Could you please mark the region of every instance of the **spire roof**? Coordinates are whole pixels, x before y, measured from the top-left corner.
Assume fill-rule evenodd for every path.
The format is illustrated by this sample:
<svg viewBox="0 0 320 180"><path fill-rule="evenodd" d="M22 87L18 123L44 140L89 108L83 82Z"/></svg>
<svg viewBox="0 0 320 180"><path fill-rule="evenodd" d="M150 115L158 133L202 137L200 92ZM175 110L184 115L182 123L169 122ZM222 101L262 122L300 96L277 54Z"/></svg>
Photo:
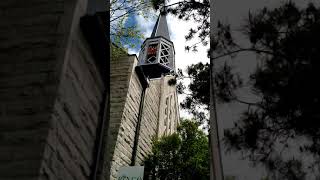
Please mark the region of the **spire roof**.
<svg viewBox="0 0 320 180"><path fill-rule="evenodd" d="M161 36L169 40L170 40L170 37L167 23L166 18L166 16L161 13L160 11L160 13L157 20L151 35L151 38L159 36Z"/></svg>

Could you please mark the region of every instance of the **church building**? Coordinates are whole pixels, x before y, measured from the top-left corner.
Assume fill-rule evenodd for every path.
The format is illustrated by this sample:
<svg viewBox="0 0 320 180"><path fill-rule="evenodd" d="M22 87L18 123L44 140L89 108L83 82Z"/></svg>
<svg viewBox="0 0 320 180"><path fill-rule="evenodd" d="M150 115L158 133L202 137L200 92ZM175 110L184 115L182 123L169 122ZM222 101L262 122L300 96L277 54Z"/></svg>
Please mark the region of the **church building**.
<svg viewBox="0 0 320 180"><path fill-rule="evenodd" d="M120 167L142 165L144 159L151 151L153 138L171 134L176 131L179 121L179 112L176 87L167 83L174 77L175 68L174 47L170 37L165 16L160 14L151 35L144 41L139 54L139 58L135 55L124 55L120 57L110 59L109 32L106 19L110 18L105 0L30 0L26 2L7 0L1 0L0 7L3 11L1 18L0 49L0 123L0 180L115 180Z"/></svg>
<svg viewBox="0 0 320 180"><path fill-rule="evenodd" d="M109 156L106 160L106 166L110 173L110 180L116 177L118 169L123 166L134 165L140 165L146 156L151 152L152 138L169 135L176 131L179 121L179 111L176 88L176 85L169 85L169 81L174 78L175 67L174 50L174 46L170 38L169 32L165 15L160 14L150 37L143 42L138 59L136 55L124 56L120 58L112 59L111 64L110 123L106 151Z"/></svg>

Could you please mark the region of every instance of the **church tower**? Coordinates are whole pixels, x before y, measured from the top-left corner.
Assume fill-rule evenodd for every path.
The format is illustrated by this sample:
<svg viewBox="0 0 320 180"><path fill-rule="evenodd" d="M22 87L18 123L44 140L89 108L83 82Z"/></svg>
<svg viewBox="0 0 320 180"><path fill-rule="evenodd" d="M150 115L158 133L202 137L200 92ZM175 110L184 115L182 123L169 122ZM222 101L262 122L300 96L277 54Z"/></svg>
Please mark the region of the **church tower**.
<svg viewBox="0 0 320 180"><path fill-rule="evenodd" d="M150 37L145 40L142 45L140 51L138 60L138 64L137 68L141 70L146 78L152 81L156 81L157 80L161 82L160 103L159 109L158 124L158 132L157 136L159 137L164 135L168 135L174 132L177 126L179 120L173 120L173 114L177 114L176 118L180 117L179 116L178 109L178 103L176 90L176 86L174 85L169 86L168 81L174 78L175 68L175 55L174 44L170 39L170 35L168 25L165 14L162 9L160 12ZM175 124L173 128L171 123Z"/></svg>
<svg viewBox="0 0 320 180"><path fill-rule="evenodd" d="M160 13L152 32L151 36L143 41L138 59L136 55L124 55L118 58L112 59L110 65L111 69L110 78L110 115L109 126L106 143L104 172L108 180L112 180L116 179L119 171L122 167L142 165L144 160L152 151L152 142L153 138L169 135L176 132L179 123L179 109L177 93L175 85L170 85L168 82L176 77L172 74L175 72L175 54L173 42L170 39L168 25L164 14Z"/></svg>
<svg viewBox="0 0 320 180"><path fill-rule="evenodd" d="M163 74L171 73L175 71L175 54L173 42L170 39L169 31L165 15L162 13L160 13L153 30L150 38L147 38L143 43L139 55L139 66L141 66L143 70L145 75L150 78L159 78Z"/></svg>

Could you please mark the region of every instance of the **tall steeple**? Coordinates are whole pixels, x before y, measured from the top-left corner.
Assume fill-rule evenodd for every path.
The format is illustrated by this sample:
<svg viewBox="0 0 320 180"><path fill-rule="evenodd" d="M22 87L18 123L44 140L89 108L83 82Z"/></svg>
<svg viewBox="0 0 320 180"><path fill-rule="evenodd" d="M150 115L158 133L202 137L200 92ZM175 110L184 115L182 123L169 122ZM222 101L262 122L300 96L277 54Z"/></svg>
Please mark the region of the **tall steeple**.
<svg viewBox="0 0 320 180"><path fill-rule="evenodd" d="M167 23L165 15L162 15L160 12L160 15L159 15L153 30L151 35L151 39L152 38L156 37L161 36L169 40L170 40L170 37Z"/></svg>
<svg viewBox="0 0 320 180"><path fill-rule="evenodd" d="M166 74L175 71L175 65L174 54L175 54L173 42L170 40L170 36L167 22L166 18L165 13L161 12L160 13L154 27L150 38L147 38L142 45L139 55L139 66L141 66L143 70L145 75L150 78L159 78L162 74Z"/></svg>

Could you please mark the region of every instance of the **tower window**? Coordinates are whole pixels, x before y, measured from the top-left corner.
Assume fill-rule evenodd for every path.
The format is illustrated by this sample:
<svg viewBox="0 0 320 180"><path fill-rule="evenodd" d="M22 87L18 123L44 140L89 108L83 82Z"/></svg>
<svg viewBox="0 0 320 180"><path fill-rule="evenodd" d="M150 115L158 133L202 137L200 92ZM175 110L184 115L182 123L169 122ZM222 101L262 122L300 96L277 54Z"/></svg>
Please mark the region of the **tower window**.
<svg viewBox="0 0 320 180"><path fill-rule="evenodd" d="M147 50L147 56L146 60L147 59L146 63L154 63L156 62L156 58L158 46L158 44L150 44Z"/></svg>
<svg viewBox="0 0 320 180"><path fill-rule="evenodd" d="M170 46L167 45L163 43L161 43L160 56L160 63L167 66L169 65L169 58L170 52L169 54Z"/></svg>

